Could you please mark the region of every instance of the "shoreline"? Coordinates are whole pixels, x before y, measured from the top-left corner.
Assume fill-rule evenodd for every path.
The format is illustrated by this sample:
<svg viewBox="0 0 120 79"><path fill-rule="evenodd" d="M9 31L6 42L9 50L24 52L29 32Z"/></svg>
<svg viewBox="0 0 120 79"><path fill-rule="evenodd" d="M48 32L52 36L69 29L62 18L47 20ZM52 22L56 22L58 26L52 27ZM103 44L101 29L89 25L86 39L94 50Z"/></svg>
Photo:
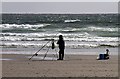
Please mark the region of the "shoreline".
<svg viewBox="0 0 120 79"><path fill-rule="evenodd" d="M69 54L67 55L71 54L82 55L98 55L102 53L102 54L106 52L105 50L108 49L110 50L110 55L118 55L118 47L112 48L114 47L105 47L101 48L74 48L76 49L66 48L65 50L65 54ZM31 47L26 48L24 47L18 47L16 48L1 48L2 50L0 53L1 54L33 54L41 48L39 47L35 47L37 48ZM49 54L56 54L57 53L58 54L59 49L57 48L53 49L55 50L50 49L48 53ZM46 52L48 48L44 48L37 54L45 54L45 52Z"/></svg>

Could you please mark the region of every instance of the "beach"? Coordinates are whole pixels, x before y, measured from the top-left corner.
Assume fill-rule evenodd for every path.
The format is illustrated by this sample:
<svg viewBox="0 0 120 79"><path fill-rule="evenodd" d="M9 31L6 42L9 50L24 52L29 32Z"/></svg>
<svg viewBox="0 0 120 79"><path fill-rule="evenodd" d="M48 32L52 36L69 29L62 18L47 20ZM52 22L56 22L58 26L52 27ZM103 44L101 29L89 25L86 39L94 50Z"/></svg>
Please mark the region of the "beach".
<svg viewBox="0 0 120 79"><path fill-rule="evenodd" d="M2 57L2 77L118 77L118 56L116 55L112 55L109 60L96 60L97 55L65 55L65 59L63 61L59 60L46 60L38 59L32 58L34 59L29 60L29 57L33 55L23 54L3 54Z"/></svg>
<svg viewBox="0 0 120 79"><path fill-rule="evenodd" d="M0 43L0 47L2 50L0 53L2 57L0 61L2 61L2 76L5 77L12 77L10 78L17 77L28 77L27 79L30 77L39 77L44 79L48 77L52 79L56 77L62 79L59 77L64 77L69 78L73 77L73 79L76 78L82 77L86 79L89 79L91 76L91 79L101 79L104 77L108 77L103 79L111 79L114 77L118 77L118 48L120 44L118 44L119 40L118 39L120 33L119 32L118 14L3 14L2 17L3 18L2 23L4 23L0 25L1 30L2 29L0 41L3 41ZM59 38L59 35L63 35L63 39L65 42L65 59L62 61L57 61L59 48L57 42ZM107 49L111 52L109 52L110 58L109 60L96 60L99 54L104 54L106 53L106 49ZM54 39L55 50L51 49L52 45L51 39ZM29 58L38 51L39 56L34 56L30 61L29 59ZM45 52L47 56L45 58Z"/></svg>

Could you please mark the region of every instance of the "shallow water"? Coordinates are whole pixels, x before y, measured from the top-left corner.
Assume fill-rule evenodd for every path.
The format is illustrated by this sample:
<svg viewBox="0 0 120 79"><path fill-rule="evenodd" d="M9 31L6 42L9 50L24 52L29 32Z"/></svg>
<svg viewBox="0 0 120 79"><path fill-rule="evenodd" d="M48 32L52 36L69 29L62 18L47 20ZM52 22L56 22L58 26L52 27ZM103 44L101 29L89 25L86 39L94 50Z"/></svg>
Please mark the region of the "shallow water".
<svg viewBox="0 0 120 79"><path fill-rule="evenodd" d="M3 58L1 59L0 60L7 61L13 60L14 59Z"/></svg>
<svg viewBox="0 0 120 79"><path fill-rule="evenodd" d="M97 55L103 53L105 53L107 48L108 50L109 48L110 53L109 51L110 55L118 55L118 48L117 47L115 48L102 47L100 48L76 48L70 49L72 48L66 48L65 50L65 54L74 54L78 55L76 54L83 55ZM2 48L2 52L0 52L0 54L35 54L35 52L36 52L41 48L39 47L34 47L36 48L31 47L27 48L20 47L16 48ZM57 48L53 49L55 50L50 49L47 54L52 54L57 55L55 54L59 55L58 54L59 49ZM39 55L44 54L46 53L48 48L43 48L42 50L38 52Z"/></svg>

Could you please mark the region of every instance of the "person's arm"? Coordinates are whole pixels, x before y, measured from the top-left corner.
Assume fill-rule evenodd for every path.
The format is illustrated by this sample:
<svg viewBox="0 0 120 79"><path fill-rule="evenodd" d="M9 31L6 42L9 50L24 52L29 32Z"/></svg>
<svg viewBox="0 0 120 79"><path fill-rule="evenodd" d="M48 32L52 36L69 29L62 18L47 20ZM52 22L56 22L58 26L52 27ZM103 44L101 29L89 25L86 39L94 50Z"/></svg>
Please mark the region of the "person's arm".
<svg viewBox="0 0 120 79"><path fill-rule="evenodd" d="M63 40L64 46L64 50L65 48L65 42Z"/></svg>

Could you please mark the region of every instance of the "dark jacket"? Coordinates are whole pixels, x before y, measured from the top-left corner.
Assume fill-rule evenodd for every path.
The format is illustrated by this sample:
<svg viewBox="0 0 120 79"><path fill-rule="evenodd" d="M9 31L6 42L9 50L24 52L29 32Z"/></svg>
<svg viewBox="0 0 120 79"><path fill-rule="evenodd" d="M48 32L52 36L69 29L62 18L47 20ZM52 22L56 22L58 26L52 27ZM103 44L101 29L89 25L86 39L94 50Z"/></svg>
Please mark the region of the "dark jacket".
<svg viewBox="0 0 120 79"><path fill-rule="evenodd" d="M65 50L65 44L64 40L58 40L57 44L59 45L59 49L63 50L64 48Z"/></svg>

